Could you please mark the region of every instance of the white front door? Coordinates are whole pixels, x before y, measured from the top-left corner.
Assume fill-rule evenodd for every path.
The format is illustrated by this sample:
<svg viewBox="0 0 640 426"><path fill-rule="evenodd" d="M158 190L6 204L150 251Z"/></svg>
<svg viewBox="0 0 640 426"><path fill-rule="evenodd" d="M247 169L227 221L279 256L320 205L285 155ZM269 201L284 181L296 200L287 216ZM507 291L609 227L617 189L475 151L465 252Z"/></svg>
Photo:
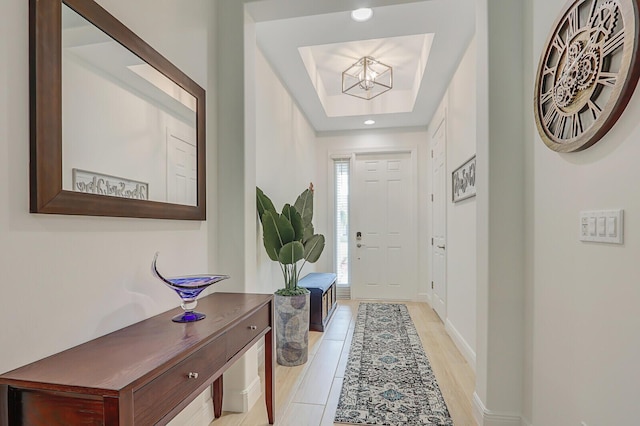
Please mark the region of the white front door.
<svg viewBox="0 0 640 426"><path fill-rule="evenodd" d="M357 299L415 300L417 292L417 232L415 228L415 192L412 174L412 164L411 153L402 153L368 154L356 155L352 212L353 220L350 229L353 243L352 282L352 296Z"/></svg>
<svg viewBox="0 0 640 426"><path fill-rule="evenodd" d="M432 138L432 192L433 196L432 209L432 263L433 267L432 278L432 306L444 323L446 316L446 222L446 129L445 120L442 120Z"/></svg>

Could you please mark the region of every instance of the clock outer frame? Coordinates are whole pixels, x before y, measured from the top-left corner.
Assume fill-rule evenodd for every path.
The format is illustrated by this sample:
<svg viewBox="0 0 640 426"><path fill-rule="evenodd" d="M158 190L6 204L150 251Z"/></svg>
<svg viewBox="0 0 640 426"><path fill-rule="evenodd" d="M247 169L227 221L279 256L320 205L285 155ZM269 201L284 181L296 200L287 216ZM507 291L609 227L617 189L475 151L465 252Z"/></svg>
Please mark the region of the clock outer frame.
<svg viewBox="0 0 640 426"><path fill-rule="evenodd" d="M640 76L640 64L638 59L640 47L640 0L618 0L620 11L627 17L634 18L625 20L625 46L630 40L633 46L627 52L630 59L624 83L616 83L602 113L586 131L574 138L568 139L561 143L557 142L547 131L541 121L540 89L545 62L552 47L552 42L555 36L559 31L569 11L576 5L586 0L568 0L553 25L552 29L549 33L539 60L536 76L534 98L534 114L537 130L545 145L556 152L577 152L590 147L600 140L615 124L624 111L634 92Z"/></svg>

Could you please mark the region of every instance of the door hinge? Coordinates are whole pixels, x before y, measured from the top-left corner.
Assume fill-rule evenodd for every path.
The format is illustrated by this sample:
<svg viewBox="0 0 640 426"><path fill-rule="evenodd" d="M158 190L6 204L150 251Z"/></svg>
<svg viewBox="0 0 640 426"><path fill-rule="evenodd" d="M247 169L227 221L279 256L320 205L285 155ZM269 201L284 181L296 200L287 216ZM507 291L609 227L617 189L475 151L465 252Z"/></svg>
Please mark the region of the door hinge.
<svg viewBox="0 0 640 426"><path fill-rule="evenodd" d="M432 149L431 151L431 158L435 157L434 156L434 153Z"/></svg>
<svg viewBox="0 0 640 426"><path fill-rule="evenodd" d="M434 243L434 238L431 238L431 244L433 247Z"/></svg>
<svg viewBox="0 0 640 426"><path fill-rule="evenodd" d="M434 199L434 194L431 194L431 200L433 203Z"/></svg>
<svg viewBox="0 0 640 426"><path fill-rule="evenodd" d="M431 284L431 288L434 289L434 283L432 280Z"/></svg>

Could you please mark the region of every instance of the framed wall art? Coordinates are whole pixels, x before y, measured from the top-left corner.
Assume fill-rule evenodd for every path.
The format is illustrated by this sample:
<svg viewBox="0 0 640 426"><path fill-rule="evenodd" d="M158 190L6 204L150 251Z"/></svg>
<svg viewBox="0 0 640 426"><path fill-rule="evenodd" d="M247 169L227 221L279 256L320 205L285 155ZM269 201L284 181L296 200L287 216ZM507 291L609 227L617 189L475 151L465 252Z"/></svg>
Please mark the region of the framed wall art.
<svg viewBox="0 0 640 426"><path fill-rule="evenodd" d="M454 171L452 173L452 200L454 203L469 198L476 196L476 157L475 155L468 160Z"/></svg>

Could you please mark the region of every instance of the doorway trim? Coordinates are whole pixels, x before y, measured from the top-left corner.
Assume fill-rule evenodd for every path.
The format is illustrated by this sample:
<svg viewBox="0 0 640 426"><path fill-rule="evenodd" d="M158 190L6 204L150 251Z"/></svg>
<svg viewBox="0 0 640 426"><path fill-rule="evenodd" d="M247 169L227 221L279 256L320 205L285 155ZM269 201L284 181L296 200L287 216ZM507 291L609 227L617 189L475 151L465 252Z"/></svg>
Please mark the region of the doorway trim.
<svg viewBox="0 0 640 426"><path fill-rule="evenodd" d="M429 205L429 242L428 246L429 268L428 303L435 312L436 310L436 301L434 297L435 267L435 249L434 242L435 232L434 228L435 212L435 205L433 200L434 192L434 174L435 158L433 158L433 142L436 134L444 125L444 170L443 195L444 245L447 246L447 229L448 181L449 176L447 166L447 127L448 105L446 96L436 112L428 128L429 142L428 146L429 152L429 186L430 190ZM448 293L447 276L447 250L444 249L444 258L443 283L445 298L444 315L440 318L444 324L446 323L448 307L447 306Z"/></svg>
<svg viewBox="0 0 640 426"><path fill-rule="evenodd" d="M418 159L418 146L390 146L386 145L378 147L359 147L341 150L329 150L327 161L327 192L328 200L327 207L328 227L327 234L331 236L330 244L325 245L330 249L330 256L335 257L334 249L335 243L334 238L336 225L334 216L335 206L335 178L333 174L333 160L338 159L350 159L350 169L353 175L357 155L378 154L409 154L412 171L410 178L413 188L411 200L410 215L411 227L416 230L415 242L411 260L415 267L415 291L410 301L419 301L419 284L421 275L418 262L420 249L418 221L419 180ZM350 280L353 276L351 267L353 263L352 257L355 252L355 238L349 238L349 256ZM349 186L350 197L354 189L354 181L350 175ZM352 213L352 205L350 201L350 225ZM351 296L352 283L349 282L349 292Z"/></svg>

